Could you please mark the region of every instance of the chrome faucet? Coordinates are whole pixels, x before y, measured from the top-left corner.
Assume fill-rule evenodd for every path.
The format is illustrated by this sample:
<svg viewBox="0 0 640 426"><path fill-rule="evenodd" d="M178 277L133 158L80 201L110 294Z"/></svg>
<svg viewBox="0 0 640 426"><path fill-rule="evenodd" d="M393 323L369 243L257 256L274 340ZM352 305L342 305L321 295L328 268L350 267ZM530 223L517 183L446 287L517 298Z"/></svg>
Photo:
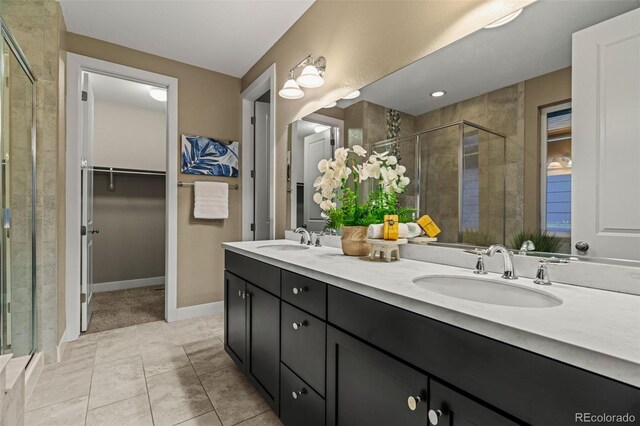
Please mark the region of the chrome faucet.
<svg viewBox="0 0 640 426"><path fill-rule="evenodd" d="M301 238L300 243L301 244L311 245L311 236L308 231L304 228L303 227L299 227L293 232L301 234Z"/></svg>
<svg viewBox="0 0 640 426"><path fill-rule="evenodd" d="M522 244L520 248L519 255L527 255L527 252L536 250L535 249L535 245L531 240L527 240L522 243Z"/></svg>
<svg viewBox="0 0 640 426"><path fill-rule="evenodd" d="M513 280L518 278L516 274L515 269L513 263L513 255L511 251L507 249L504 245L496 244L489 247L485 252L486 255L490 257L494 255L496 252L500 252L503 256L504 264L504 272L501 278L509 279Z"/></svg>

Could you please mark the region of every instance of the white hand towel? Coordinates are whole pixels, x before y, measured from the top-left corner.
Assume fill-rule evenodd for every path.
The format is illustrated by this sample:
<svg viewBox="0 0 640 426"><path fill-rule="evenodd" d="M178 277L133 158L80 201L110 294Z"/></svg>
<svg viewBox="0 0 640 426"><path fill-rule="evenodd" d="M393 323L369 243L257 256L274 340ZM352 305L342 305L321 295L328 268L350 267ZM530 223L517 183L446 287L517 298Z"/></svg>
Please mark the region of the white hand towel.
<svg viewBox="0 0 640 426"><path fill-rule="evenodd" d="M412 238L418 236L422 234L422 229L415 223L399 223L399 238ZM383 239L384 225L382 224L374 224L369 226L367 232L367 237L371 239Z"/></svg>
<svg viewBox="0 0 640 426"><path fill-rule="evenodd" d="M194 185L194 217L198 219L224 219L228 218L228 184L221 182L205 182L197 181Z"/></svg>

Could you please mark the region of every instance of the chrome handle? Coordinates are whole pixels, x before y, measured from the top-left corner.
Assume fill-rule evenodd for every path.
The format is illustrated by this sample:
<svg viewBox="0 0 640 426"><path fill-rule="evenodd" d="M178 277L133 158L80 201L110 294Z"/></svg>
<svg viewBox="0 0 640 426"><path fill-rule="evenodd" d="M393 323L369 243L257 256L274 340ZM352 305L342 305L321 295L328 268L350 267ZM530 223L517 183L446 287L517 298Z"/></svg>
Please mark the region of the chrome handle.
<svg viewBox="0 0 640 426"><path fill-rule="evenodd" d="M432 409L428 411L428 418L430 423L435 426L437 425L440 417L442 416L443 412L440 410L434 410Z"/></svg>
<svg viewBox="0 0 640 426"><path fill-rule="evenodd" d="M418 396L409 396L407 400L407 402L408 406L411 411L415 411L417 407L417 404L421 402L421 398Z"/></svg>
<svg viewBox="0 0 640 426"><path fill-rule="evenodd" d="M303 292L305 290L302 288L296 288L294 287L292 291L294 295L297 295Z"/></svg>
<svg viewBox="0 0 640 426"><path fill-rule="evenodd" d="M297 391L293 391L292 394L293 399L297 399L296 400L305 394L306 394L306 389L303 388Z"/></svg>
<svg viewBox="0 0 640 426"><path fill-rule="evenodd" d="M473 272L474 274L478 274L482 275L487 274L486 269L485 271L484 259L482 254L478 255L474 271Z"/></svg>
<svg viewBox="0 0 640 426"><path fill-rule="evenodd" d="M296 330L297 330L303 327L304 326L304 322L295 323L295 321L292 325L293 329Z"/></svg>
<svg viewBox="0 0 640 426"><path fill-rule="evenodd" d="M239 290L238 295L243 299L245 299L247 295L247 292L242 290Z"/></svg>
<svg viewBox="0 0 640 426"><path fill-rule="evenodd" d="M241 297L242 297L243 293L243 291L241 290L238 291L238 296Z"/></svg>

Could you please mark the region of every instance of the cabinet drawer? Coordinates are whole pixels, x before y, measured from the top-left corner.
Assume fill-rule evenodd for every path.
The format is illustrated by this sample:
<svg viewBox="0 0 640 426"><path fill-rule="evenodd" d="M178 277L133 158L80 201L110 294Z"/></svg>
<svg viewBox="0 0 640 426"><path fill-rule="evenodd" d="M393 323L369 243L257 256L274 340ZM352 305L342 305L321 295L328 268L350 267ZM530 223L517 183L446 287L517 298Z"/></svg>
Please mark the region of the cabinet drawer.
<svg viewBox="0 0 640 426"><path fill-rule="evenodd" d="M326 320L326 284L285 270L282 270L282 288L281 296L283 300L320 318Z"/></svg>
<svg viewBox="0 0 640 426"><path fill-rule="evenodd" d="M325 426L325 402L323 398L307 385L286 366L281 363L281 397L280 418L285 426Z"/></svg>
<svg viewBox="0 0 640 426"><path fill-rule="evenodd" d="M280 269L276 267L230 251L226 249L225 254L225 269L242 278L248 282L253 284L277 296L280 296Z"/></svg>
<svg viewBox="0 0 640 426"><path fill-rule="evenodd" d="M325 368L326 354L325 350L326 334L326 323L307 313L290 305L285 302L281 302L281 361L285 364L319 393L324 397L325 389Z"/></svg>

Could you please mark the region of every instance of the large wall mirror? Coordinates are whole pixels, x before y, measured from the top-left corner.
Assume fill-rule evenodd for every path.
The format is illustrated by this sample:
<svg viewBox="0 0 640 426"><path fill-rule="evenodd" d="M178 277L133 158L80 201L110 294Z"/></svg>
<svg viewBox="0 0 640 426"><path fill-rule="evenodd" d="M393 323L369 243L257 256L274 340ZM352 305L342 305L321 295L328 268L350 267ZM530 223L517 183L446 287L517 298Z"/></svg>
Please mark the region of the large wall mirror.
<svg viewBox="0 0 640 426"><path fill-rule="evenodd" d="M640 36L616 36L617 28L640 27L640 1L538 1L526 7L516 19L500 27L482 29L361 89L359 98L337 100L337 105L324 108L290 125L287 223L290 228L304 226L311 230L323 230L324 220L312 199L319 158L329 158L337 146L363 145L368 151L392 151L406 168L413 182L401 198L402 205L415 208L419 215L429 214L442 230L437 244L484 246L497 242L521 252L640 261L640 170L640 120L628 116L640 110Z"/></svg>

